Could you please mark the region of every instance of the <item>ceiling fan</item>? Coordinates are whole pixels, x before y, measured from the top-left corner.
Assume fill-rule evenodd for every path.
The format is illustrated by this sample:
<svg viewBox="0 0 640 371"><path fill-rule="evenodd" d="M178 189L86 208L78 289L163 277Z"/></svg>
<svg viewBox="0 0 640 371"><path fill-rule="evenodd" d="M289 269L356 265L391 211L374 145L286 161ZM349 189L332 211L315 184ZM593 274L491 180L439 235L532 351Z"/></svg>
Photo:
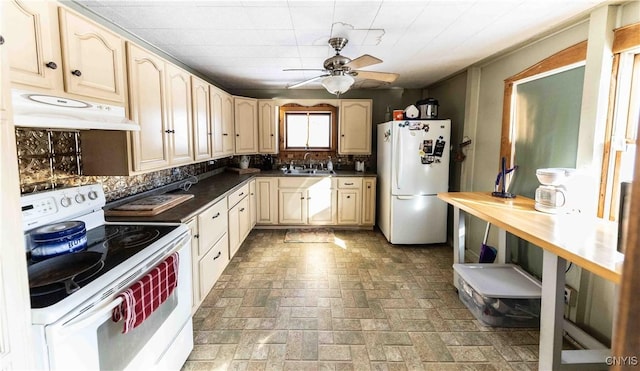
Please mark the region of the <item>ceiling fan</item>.
<svg viewBox="0 0 640 371"><path fill-rule="evenodd" d="M354 82L354 77L358 77L391 83L397 79L399 74L393 73L370 71L363 71L358 69L376 64L382 63L382 60L367 54L365 54L353 60L340 54L340 51L348 44L348 39L340 37L329 38L328 42L335 50L337 54L325 60L323 65L324 69L285 69L282 71L321 71L325 73L312 78L287 87L290 88L296 88L321 79L321 83L330 93L338 95L344 93L351 87Z"/></svg>

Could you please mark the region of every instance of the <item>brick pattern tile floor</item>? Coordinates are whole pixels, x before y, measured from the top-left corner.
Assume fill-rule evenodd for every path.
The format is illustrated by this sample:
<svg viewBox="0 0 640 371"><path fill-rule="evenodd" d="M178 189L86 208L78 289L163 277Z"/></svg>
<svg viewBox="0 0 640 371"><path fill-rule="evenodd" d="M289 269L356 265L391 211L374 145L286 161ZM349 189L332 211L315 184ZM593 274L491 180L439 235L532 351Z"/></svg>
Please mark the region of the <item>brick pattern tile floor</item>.
<svg viewBox="0 0 640 371"><path fill-rule="evenodd" d="M284 243L285 230L253 230L194 316L194 348L182 370L475 370L537 370L539 331L535 329L501 328L487 327L478 322L459 299L452 283L452 249L447 246L405 246L389 244L379 231L335 231L336 243Z"/></svg>

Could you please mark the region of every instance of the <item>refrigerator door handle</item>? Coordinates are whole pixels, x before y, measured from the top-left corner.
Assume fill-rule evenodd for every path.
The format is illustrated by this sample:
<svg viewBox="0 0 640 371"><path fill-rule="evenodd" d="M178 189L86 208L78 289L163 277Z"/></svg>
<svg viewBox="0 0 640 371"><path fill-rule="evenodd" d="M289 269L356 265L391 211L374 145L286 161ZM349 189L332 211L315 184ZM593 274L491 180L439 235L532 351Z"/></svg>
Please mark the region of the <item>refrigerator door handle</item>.
<svg viewBox="0 0 640 371"><path fill-rule="evenodd" d="M397 161L396 166L396 188L401 190L401 186L400 182L402 178L402 168L401 164L403 163L402 138L401 132L399 128L396 137L396 147L395 151L397 155L396 157Z"/></svg>
<svg viewBox="0 0 640 371"><path fill-rule="evenodd" d="M410 200L414 198L414 196L397 196L396 195L397 199L402 200Z"/></svg>

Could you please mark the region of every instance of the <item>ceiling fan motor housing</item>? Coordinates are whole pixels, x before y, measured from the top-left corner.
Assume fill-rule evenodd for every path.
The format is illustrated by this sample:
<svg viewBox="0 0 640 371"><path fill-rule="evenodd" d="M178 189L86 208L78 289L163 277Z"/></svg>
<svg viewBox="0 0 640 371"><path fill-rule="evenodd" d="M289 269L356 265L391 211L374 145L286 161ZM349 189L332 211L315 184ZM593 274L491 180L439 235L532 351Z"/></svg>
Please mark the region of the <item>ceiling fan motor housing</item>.
<svg viewBox="0 0 640 371"><path fill-rule="evenodd" d="M348 67L344 67L344 65L350 62L352 60L349 58L338 54L334 56L329 58L324 61L324 68L329 71L341 70L343 69L348 71Z"/></svg>

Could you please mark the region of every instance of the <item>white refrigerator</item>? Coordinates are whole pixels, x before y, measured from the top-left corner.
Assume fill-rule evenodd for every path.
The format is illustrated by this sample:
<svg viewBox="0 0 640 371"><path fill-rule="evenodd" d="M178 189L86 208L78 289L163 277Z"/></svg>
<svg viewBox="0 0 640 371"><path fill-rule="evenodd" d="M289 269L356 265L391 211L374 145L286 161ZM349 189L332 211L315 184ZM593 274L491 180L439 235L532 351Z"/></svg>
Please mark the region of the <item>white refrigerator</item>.
<svg viewBox="0 0 640 371"><path fill-rule="evenodd" d="M377 166L379 199L378 225L388 241L394 244L426 244L446 242L447 222L447 204L436 197L438 192L448 192L450 151L450 134L451 124L450 120L408 120L404 121L393 121L379 124L377 134Z"/></svg>

